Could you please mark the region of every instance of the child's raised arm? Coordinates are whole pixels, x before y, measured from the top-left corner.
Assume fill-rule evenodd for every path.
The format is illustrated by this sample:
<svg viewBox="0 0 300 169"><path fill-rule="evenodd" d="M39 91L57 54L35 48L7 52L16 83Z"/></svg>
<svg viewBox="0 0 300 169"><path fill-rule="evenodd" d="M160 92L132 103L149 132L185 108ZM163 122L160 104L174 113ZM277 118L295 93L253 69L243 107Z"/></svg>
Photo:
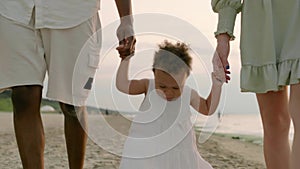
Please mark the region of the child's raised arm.
<svg viewBox="0 0 300 169"><path fill-rule="evenodd" d="M219 55L216 52L213 58L213 60L214 72L211 74L212 78L212 86L211 91L207 99L205 99L201 98L195 90L191 90L191 100L190 105L196 110L201 113L205 115L209 115L213 114L216 110L218 106L220 99L222 88L223 83L230 79L228 75L230 72L226 70L224 71Z"/></svg>
<svg viewBox="0 0 300 169"><path fill-rule="evenodd" d="M213 114L216 110L218 106L220 99L222 88L222 86L223 82L219 81L216 77L214 73L212 73L212 79L213 83L212 86L211 91L207 99L205 99L199 96L197 92L193 89L192 88L191 95L190 104L194 109L200 113L205 115L209 115Z"/></svg>
<svg viewBox="0 0 300 169"><path fill-rule="evenodd" d="M149 81L148 79L134 80L129 80L128 77L128 73L130 58L125 58L127 59L122 59L117 72L116 82L116 86L118 90L124 93L132 95L136 95L146 93L147 91Z"/></svg>

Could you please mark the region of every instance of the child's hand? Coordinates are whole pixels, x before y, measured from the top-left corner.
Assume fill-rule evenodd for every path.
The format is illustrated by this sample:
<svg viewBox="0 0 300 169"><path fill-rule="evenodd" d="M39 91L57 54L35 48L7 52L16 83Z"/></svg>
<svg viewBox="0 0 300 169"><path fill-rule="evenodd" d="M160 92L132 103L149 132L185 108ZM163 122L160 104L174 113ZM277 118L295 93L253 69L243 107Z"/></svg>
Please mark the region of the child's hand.
<svg viewBox="0 0 300 169"><path fill-rule="evenodd" d="M127 59L125 58L129 58L134 55L135 50L135 46L136 40L133 36L126 38L119 42L119 46L116 48L118 51L122 60Z"/></svg>
<svg viewBox="0 0 300 169"><path fill-rule="evenodd" d="M229 79L230 81L230 77L227 75L231 73L230 72L226 70L224 70L224 68L220 59L220 58L216 51L215 53L212 60L213 66L213 71L212 76L213 82L215 82L223 84L224 82L228 82Z"/></svg>
<svg viewBox="0 0 300 169"><path fill-rule="evenodd" d="M211 73L212 79L213 84L222 85L223 85L224 82L226 82L226 79L224 78L217 77L219 76L214 72Z"/></svg>

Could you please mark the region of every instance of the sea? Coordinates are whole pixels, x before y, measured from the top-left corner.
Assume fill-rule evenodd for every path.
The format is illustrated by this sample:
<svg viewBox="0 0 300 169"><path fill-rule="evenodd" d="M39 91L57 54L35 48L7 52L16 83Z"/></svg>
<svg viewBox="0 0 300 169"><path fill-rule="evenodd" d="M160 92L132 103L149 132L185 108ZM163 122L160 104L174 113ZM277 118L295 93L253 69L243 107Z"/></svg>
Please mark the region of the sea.
<svg viewBox="0 0 300 169"><path fill-rule="evenodd" d="M200 131L201 132L205 132L211 134L220 134L229 135L233 137L234 138L252 138L253 142L258 144L262 144L263 130L262 122L261 119L260 114L254 114L256 113L248 114L228 114L224 113L223 115L218 115L210 117L206 117L201 115L197 115L197 117L193 119L194 123L195 129ZM291 122L291 124L289 138L292 143L294 132L294 128L292 124Z"/></svg>

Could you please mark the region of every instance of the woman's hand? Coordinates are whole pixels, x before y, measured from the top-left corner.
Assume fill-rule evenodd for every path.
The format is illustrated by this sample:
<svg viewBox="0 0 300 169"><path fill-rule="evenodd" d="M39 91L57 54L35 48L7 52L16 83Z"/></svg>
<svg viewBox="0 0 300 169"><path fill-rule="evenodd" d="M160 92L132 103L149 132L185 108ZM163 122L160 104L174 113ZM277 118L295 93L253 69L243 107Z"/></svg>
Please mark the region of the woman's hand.
<svg viewBox="0 0 300 169"><path fill-rule="evenodd" d="M230 36L228 34L224 33L217 36L217 46L215 55L218 55L222 64L223 68L224 73L225 71L226 83L230 80L230 78L228 74L230 74L230 72L229 70L230 66L228 61L228 57L230 50L230 45L229 40L230 42ZM214 66L216 63L213 62Z"/></svg>
<svg viewBox="0 0 300 169"><path fill-rule="evenodd" d="M229 76L225 74L223 66L219 56L217 52L215 52L215 53L212 60L213 67L213 71L211 75L212 75L212 80L214 84L218 84L221 85L225 82L227 82L227 80L226 76Z"/></svg>

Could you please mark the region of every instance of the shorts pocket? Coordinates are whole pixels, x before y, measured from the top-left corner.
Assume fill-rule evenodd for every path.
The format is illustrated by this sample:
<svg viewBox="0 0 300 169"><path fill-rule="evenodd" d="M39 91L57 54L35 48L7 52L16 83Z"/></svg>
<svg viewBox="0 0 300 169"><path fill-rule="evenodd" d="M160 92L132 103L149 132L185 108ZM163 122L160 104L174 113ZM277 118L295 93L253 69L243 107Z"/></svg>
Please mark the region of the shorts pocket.
<svg viewBox="0 0 300 169"><path fill-rule="evenodd" d="M96 37L92 37L90 40L90 48L88 54L88 66L93 68L98 69L99 67L100 58L100 54L101 44L97 43L97 42L94 38Z"/></svg>
<svg viewBox="0 0 300 169"><path fill-rule="evenodd" d="M99 68L100 56L101 55L97 54L99 55L90 53L89 56L88 64L90 68L91 67L97 69Z"/></svg>

